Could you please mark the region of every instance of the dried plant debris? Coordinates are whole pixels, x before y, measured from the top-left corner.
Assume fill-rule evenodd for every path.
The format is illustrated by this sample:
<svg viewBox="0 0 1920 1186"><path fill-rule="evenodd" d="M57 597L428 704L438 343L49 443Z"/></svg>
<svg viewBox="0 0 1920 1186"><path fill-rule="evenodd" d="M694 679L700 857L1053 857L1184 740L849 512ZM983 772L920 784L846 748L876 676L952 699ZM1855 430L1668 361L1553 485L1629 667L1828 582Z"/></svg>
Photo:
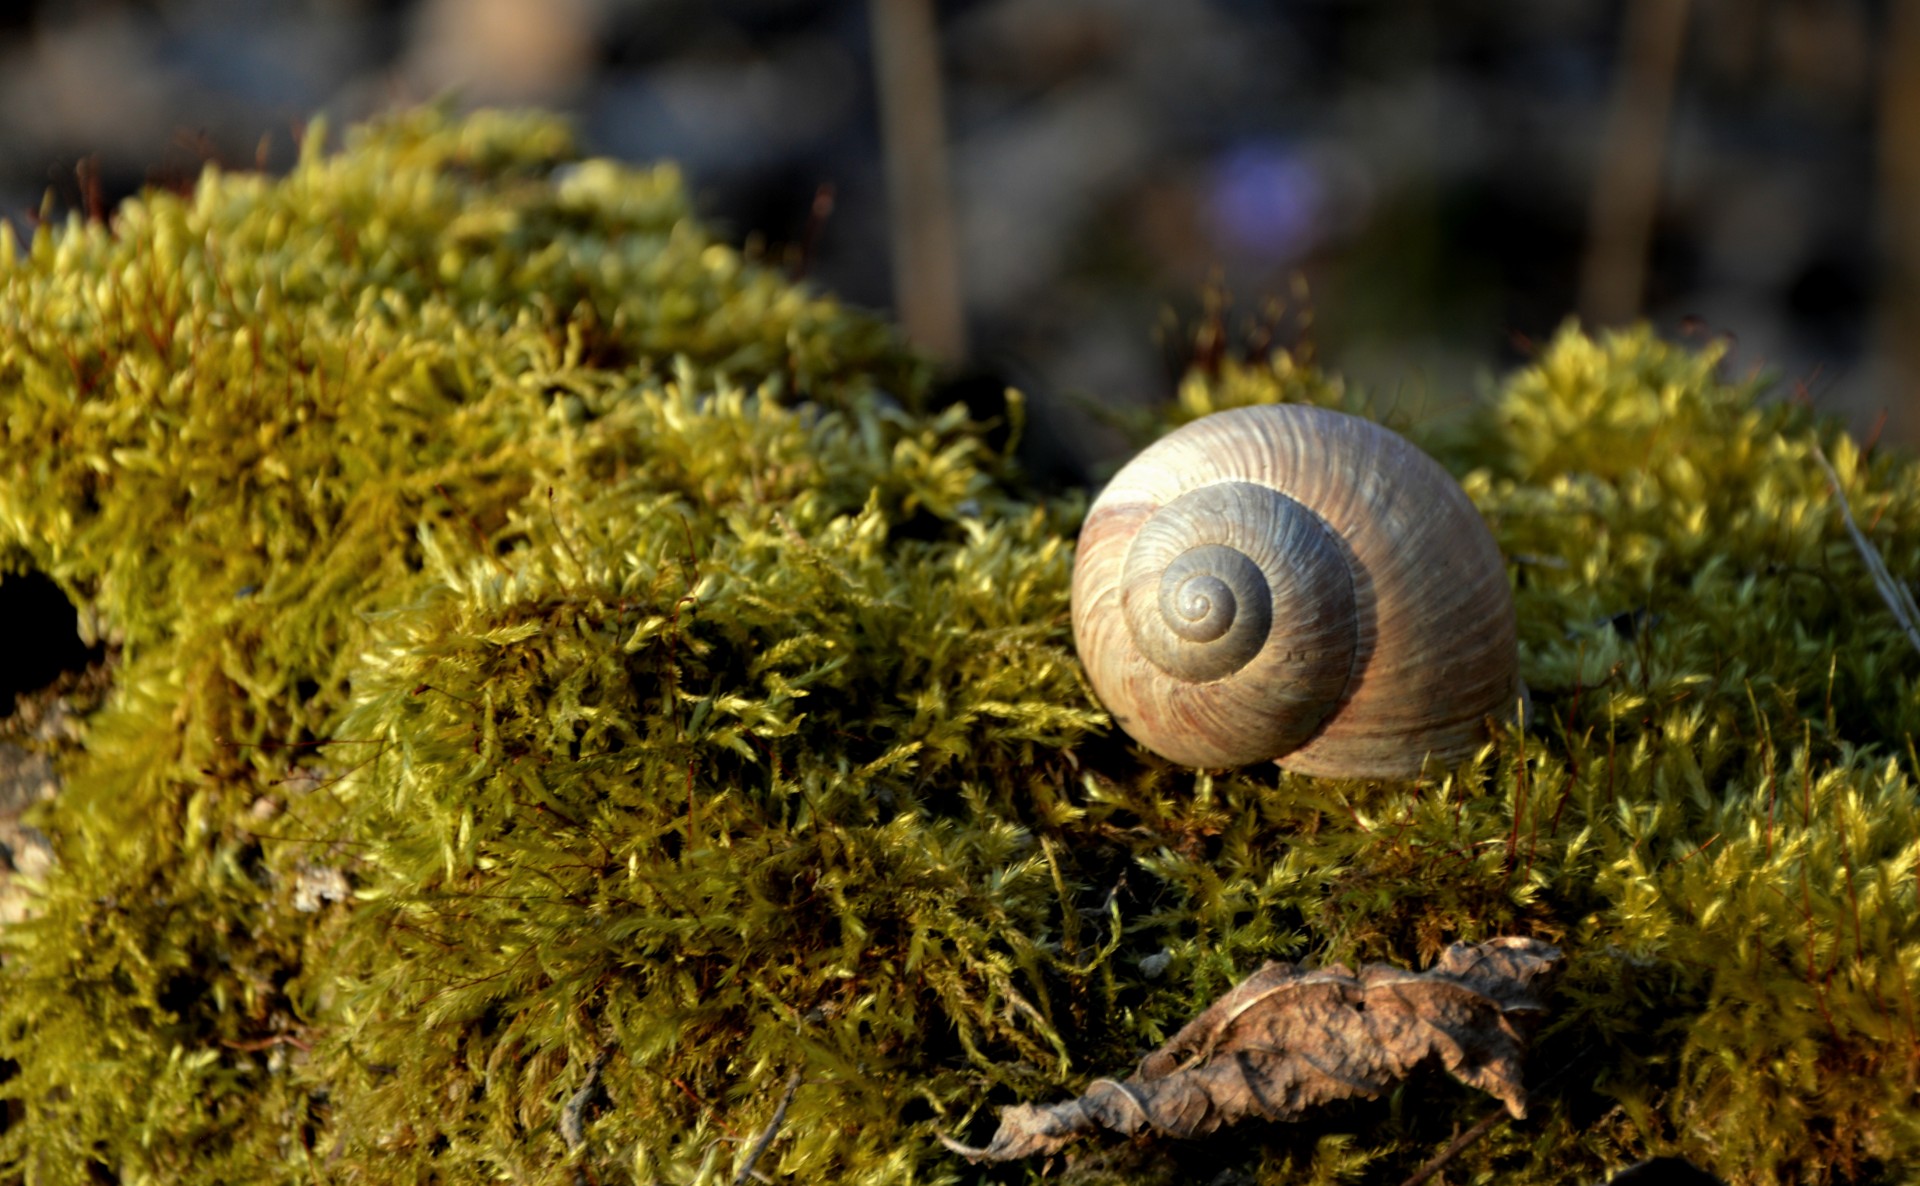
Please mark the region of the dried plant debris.
<svg viewBox="0 0 1920 1186"><path fill-rule="evenodd" d="M1450 947L1431 970L1417 974L1384 965L1366 965L1357 974L1338 964L1310 971L1286 963L1268 963L1207 1008L1123 1081L1099 1080L1081 1097L1049 1106L1017 1105L1006 1110L992 1142L979 1149L941 1138L955 1152L975 1161L999 1161L1055 1152L1077 1137L1103 1127L1128 1135L1147 1132L1183 1138L1202 1136L1244 1119L1291 1120L1316 1105L1352 1097L1376 1097L1421 1064L1435 1059L1452 1077L1500 1098L1516 1119L1526 1114L1522 1060L1528 1019L1545 1011L1540 992L1561 958L1557 948L1537 940L1512 937Z"/></svg>

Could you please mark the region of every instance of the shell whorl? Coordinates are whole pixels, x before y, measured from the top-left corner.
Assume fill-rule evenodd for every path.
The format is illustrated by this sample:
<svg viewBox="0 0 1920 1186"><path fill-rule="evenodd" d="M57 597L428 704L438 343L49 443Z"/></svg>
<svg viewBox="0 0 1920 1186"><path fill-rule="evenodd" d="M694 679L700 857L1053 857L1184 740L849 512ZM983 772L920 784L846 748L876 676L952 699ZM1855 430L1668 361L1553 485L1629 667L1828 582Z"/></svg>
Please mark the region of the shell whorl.
<svg viewBox="0 0 1920 1186"><path fill-rule="evenodd" d="M1178 553L1155 575L1149 571L1136 598L1122 594L1143 653L1161 669L1190 680L1214 679L1238 670L1257 654L1271 629L1273 600L1266 573L1245 553L1221 544L1201 544Z"/></svg>
<svg viewBox="0 0 1920 1186"><path fill-rule="evenodd" d="M1191 766L1228 766L1272 758L1304 772L1351 777L1399 777L1417 773L1430 755L1455 760L1483 741L1485 717L1510 711L1518 691L1516 633L1504 562L1479 514L1449 475L1410 443L1371 422L1316 408L1286 405L1243 409L1204 418L1154 444L1121 471L1089 511L1076 562L1072 606L1076 641L1095 690L1127 731L1161 755Z"/></svg>

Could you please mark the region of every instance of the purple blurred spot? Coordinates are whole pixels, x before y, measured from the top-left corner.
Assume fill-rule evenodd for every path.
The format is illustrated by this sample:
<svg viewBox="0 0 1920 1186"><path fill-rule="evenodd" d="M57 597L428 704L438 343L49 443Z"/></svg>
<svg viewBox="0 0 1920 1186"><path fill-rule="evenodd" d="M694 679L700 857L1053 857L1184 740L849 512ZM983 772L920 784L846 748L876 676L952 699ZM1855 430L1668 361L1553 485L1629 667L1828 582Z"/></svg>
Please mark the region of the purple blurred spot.
<svg viewBox="0 0 1920 1186"><path fill-rule="evenodd" d="M1282 144L1267 142L1237 146L1215 165L1206 204L1222 244L1277 262L1292 260L1311 250L1322 236L1327 186L1315 164L1306 156Z"/></svg>

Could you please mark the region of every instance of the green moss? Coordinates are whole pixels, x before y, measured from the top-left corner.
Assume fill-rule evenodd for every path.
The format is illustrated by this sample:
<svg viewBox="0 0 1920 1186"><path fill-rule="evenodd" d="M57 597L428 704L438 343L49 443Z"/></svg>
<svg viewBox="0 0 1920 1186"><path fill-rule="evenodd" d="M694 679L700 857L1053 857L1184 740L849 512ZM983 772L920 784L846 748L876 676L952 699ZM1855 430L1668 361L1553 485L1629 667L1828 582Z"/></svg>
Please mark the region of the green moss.
<svg viewBox="0 0 1920 1186"><path fill-rule="evenodd" d="M29 920L0 933L2 1181L729 1181L796 1071L804 1080L759 1168L779 1181L1026 1181L1041 1166L975 1170L940 1149L935 1130L980 1136L994 1105L1062 1095L1128 1064L1263 958L1425 961L1449 941L1528 932L1564 944L1571 962L1535 1060L1533 1118L1498 1128L1447 1172L1510 1181L1581 1181L1653 1152L1677 1153L1736 1182L1898 1180L1920 1167L1914 982L1920 979L1914 656L1878 598L1812 453L1821 444L1894 572L1920 572L1920 474L1905 456L1863 455L1833 427L1720 376L1719 358L1636 334L1562 337L1485 406L1409 430L1460 474L1511 557L1535 725L1416 785L1326 783L1267 770L1183 772L1125 745L1090 698L1067 639L1066 592L1080 502L1042 499L961 411L925 407L926 373L882 327L743 259L693 223L673 172L574 160L565 130L545 118L423 111L358 130L331 156L317 134L288 178L208 174L190 195L146 194L100 226L73 221L0 243L0 559L53 575L115 651L111 694L58 756L64 791L40 816L60 859ZM1401 1181L1489 1103L1436 1079L1308 1123L1191 1147L1107 1148L1084 1162L1086 1180ZM1365 406L1336 380L1284 355L1191 375L1162 422L1278 398Z"/></svg>

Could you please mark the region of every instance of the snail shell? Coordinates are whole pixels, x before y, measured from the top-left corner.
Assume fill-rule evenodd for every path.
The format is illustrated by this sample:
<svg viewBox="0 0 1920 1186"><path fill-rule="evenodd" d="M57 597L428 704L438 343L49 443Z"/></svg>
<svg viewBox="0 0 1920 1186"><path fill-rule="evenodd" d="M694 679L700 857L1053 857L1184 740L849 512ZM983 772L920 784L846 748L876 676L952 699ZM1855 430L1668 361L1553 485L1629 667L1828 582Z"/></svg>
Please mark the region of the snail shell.
<svg viewBox="0 0 1920 1186"><path fill-rule="evenodd" d="M1396 778L1417 775L1430 757L1456 761L1484 742L1488 717L1511 715L1523 691L1518 676L1516 620L1504 561L1487 526L1456 481L1406 439L1370 421L1309 405L1237 408L1195 421L1150 446L1122 469L1095 502L1081 531L1072 590L1072 619L1077 647L1097 694L1130 736L1173 762L1215 768L1275 758L1287 769L1323 776Z"/></svg>

